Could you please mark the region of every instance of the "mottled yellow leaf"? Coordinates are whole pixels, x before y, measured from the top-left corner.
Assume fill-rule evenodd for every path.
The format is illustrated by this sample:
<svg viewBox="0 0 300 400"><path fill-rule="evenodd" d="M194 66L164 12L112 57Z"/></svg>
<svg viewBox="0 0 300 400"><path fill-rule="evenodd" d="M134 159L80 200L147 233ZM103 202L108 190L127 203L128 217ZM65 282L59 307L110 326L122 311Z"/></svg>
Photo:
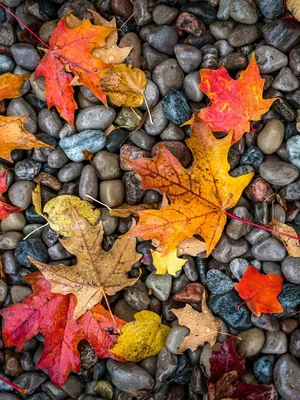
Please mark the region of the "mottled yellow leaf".
<svg viewBox="0 0 300 400"><path fill-rule="evenodd" d="M71 233L72 219L71 212L72 208L75 208L79 215L88 221L91 225L95 225L98 221L100 217L100 210L95 208L87 201L83 200L76 196L70 195L62 195L55 198L49 201L44 207L43 212L49 223L51 228L55 231L59 233L64 236L69 237Z"/></svg>
<svg viewBox="0 0 300 400"><path fill-rule="evenodd" d="M274 220L267 224L267 226L275 230L277 232L272 232L272 235L282 242L286 249L289 255L289 256L296 257L300 257L300 241L296 240L297 239L290 238L284 235L280 234L281 232L295 237L298 237L298 235L294 228L286 224L279 222L281 221Z"/></svg>
<svg viewBox="0 0 300 400"><path fill-rule="evenodd" d="M152 253L153 263L156 269L156 273L159 274L164 274L168 272L171 275L175 276L177 271L179 271L187 261L188 260L178 258L177 255L177 250L176 248L172 250L165 256L162 256L162 253L155 251Z"/></svg>
<svg viewBox="0 0 300 400"><path fill-rule="evenodd" d="M166 339L170 331L168 326L161 324L161 319L155 312L144 310L134 314L135 321L127 323L121 330L121 334L116 345L110 350L110 352L127 360L127 361L138 362L144 359L155 355L159 353L165 345Z"/></svg>

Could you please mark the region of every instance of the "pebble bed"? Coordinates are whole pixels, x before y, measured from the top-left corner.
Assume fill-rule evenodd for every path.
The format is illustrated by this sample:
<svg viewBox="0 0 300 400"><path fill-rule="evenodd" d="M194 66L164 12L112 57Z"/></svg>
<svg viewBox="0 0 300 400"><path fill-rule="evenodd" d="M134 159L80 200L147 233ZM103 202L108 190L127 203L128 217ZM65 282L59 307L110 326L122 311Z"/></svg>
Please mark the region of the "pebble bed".
<svg viewBox="0 0 300 400"><path fill-rule="evenodd" d="M34 72L42 57L38 42L0 7L0 74L11 72L15 74L33 73L21 89L22 97L5 102L7 116L30 116L25 122L26 129L55 149L43 148L27 151L13 150L13 165L0 159L0 171L9 167L7 197L10 203L25 209L6 218L0 225L0 250L5 278L0 280L0 306L4 307L20 301L33 292L22 278L36 269L27 259L28 255L43 262L74 265L76 260L58 241L59 235L47 226L23 241L23 237L45 224L45 219L35 213L31 197L37 182L42 184L43 204L59 195L70 194L84 198L87 194L111 207L162 201L158 191L139 189L140 179L125 162L120 161L120 154L131 159L154 156L161 142L187 167L191 165L191 154L184 141L189 137L189 128L179 126L210 102L199 88L199 69L225 67L234 79L246 68L253 51L265 82L264 98L278 97L267 114L252 124L257 133L251 132L231 147L228 157L232 177L255 171L255 176L231 213L262 225L274 219L289 223L300 234L300 87L300 24L290 19L281 19L284 0L207 0L202 2L182 0L38 0L0 0L25 24L31 26L47 43L59 19L71 11L79 18L91 18L90 8L108 18L115 17L120 31L120 47L134 46L126 62L145 70L148 79L145 94L153 122L147 117L141 128L139 118L147 112L145 103L133 112L128 108L106 107L83 85L76 90L77 109L75 127L68 125L54 109L48 110L45 100L44 77L34 78ZM202 253L195 257L186 257L188 261L176 277L155 274L150 254L151 242L138 240L137 251L145 256L144 262L136 264L130 273L133 278L142 270L142 275L135 285L109 298L115 315L127 321L132 321L135 312L148 309L161 315L164 323L172 328L165 347L158 355L136 364L97 359L91 345L84 341L79 346L82 370L79 375L71 374L61 389L55 386L44 371L34 370L43 350L43 337L39 335L27 343L21 352L5 348L0 338L0 375L30 389L27 396L19 395L9 386L0 381L0 400L96 400L106 399L122 400L134 398L129 394L142 390L150 393L156 391L155 400L208 400L206 379L210 372L209 363L212 350L208 344L179 355L178 349L189 329L180 326L171 309L185 306L183 299L187 292L194 307L199 310L200 290L204 286L208 292L208 306L223 322L215 349L228 338L228 334L238 334L242 339L238 346L238 352L247 356L247 373L241 378L244 382L274 384L281 400L300 400L300 328L299 324L300 286L300 258L289 257L283 244L266 232L235 220L229 220L220 241L207 260ZM238 309L241 302L232 283L240 281L250 263L263 273L283 275L284 283L279 299L284 309L282 314L254 316L245 305ZM103 247L108 251L118 236L128 231L131 225L131 218L117 218L109 215L106 208L101 208L105 236ZM93 164L84 160L82 152L85 148L94 154ZM287 211L276 200L275 194L288 203ZM137 398L154 399L154 395L148 394Z"/></svg>

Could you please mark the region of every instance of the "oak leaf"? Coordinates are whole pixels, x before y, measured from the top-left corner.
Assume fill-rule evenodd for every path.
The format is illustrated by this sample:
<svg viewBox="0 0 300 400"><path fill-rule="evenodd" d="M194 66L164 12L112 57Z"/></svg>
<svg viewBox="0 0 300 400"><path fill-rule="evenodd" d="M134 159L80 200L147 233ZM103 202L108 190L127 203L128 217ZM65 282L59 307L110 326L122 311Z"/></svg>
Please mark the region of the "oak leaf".
<svg viewBox="0 0 300 400"><path fill-rule="evenodd" d="M167 273L171 275L176 276L176 274L184 265L187 261L186 259L182 259L177 257L177 250L176 248L171 250L167 255L163 256L161 252L156 251L152 252L153 264L156 269L156 274L163 274Z"/></svg>
<svg viewBox="0 0 300 400"><path fill-rule="evenodd" d="M158 153L155 158L144 158L133 160L124 159L132 169L141 176L142 180L141 188L148 189L157 189L168 195L171 204L164 209L139 211L139 223L129 231L126 235L141 237L145 240L154 239L159 240L162 246L162 254L165 255L177 247L180 242L191 237L195 234L199 235L205 240L207 257L219 240L226 222L226 209L230 209L238 202L243 190L248 184L252 178L252 173L233 178L228 173L230 168L227 158L228 152L231 145L232 132L222 139L216 139L213 135L210 128L197 117L191 126L191 136L186 142L194 157L194 164L186 170L164 145L160 145Z"/></svg>
<svg viewBox="0 0 300 400"><path fill-rule="evenodd" d="M122 328L120 337L119 337L117 342L111 350L112 353L127 360L127 361L138 362L146 358L154 356L160 352L165 345L167 337L170 331L169 327L162 324L160 316L153 312L146 310L144 310L134 314L135 321L129 322Z"/></svg>
<svg viewBox="0 0 300 400"><path fill-rule="evenodd" d="M16 98L21 96L19 90L27 78L28 79L30 76L30 74L18 75L14 75L10 73L6 73L0 76L0 101L4 99L11 99Z"/></svg>
<svg viewBox="0 0 300 400"><path fill-rule="evenodd" d="M86 219L90 224L94 225L100 220L100 210L93 207L91 203L73 195L63 195L55 197L45 204L44 208L42 210L41 193L41 189L40 184L38 184L32 194L32 200L36 213L43 216L47 221L52 229L57 232L66 237L69 237L71 233L72 221L71 209L75 208L80 216Z"/></svg>
<svg viewBox="0 0 300 400"><path fill-rule="evenodd" d="M300 241L280 234L280 232L296 237L298 237L298 235L294 228L286 224L279 222L281 221L274 220L267 224L267 226L275 230L277 232L271 232L273 236L280 240L284 245L289 255L289 256L296 257L300 257Z"/></svg>
<svg viewBox="0 0 300 400"><path fill-rule="evenodd" d="M180 346L179 350L182 354L187 348L194 352L199 346L204 344L205 342L209 343L211 347L215 344L219 331L221 324L218 320L216 320L206 304L206 296L203 292L202 299L202 311L201 313L195 310L188 304L182 309L172 309L171 311L175 314L178 319L179 325L187 327L190 331L189 335L186 336Z"/></svg>
<svg viewBox="0 0 300 400"><path fill-rule="evenodd" d="M24 127L24 122L28 116L20 116L16 117L8 116L8 117L0 115L0 157L8 161L13 162L10 154L12 150L18 149L29 150L35 148L45 147L52 148L52 146L40 141L33 135L27 131Z"/></svg>
<svg viewBox="0 0 300 400"><path fill-rule="evenodd" d="M234 132L232 139L233 143L237 142L245 132L249 132L250 128L250 120L259 120L262 114L266 113L276 99L262 99L264 80L260 75L254 53L246 70L242 72L237 80L232 79L224 67L219 68L218 70L206 69L200 70L200 81L199 88L208 96L212 103L209 107L201 109L198 115L204 121L210 125L213 131L228 131L233 130Z"/></svg>
<svg viewBox="0 0 300 400"><path fill-rule="evenodd" d="M22 208L6 203L2 197L2 195L7 189L7 183L6 185L8 169L0 172L0 221L4 220L6 218L11 214L15 212L19 212L23 210Z"/></svg>
<svg viewBox="0 0 300 400"><path fill-rule="evenodd" d="M240 297L245 300L248 307L258 318L263 313L279 313L283 311L283 309L277 298L282 289L283 281L283 277L275 274L269 274L265 275L260 273L254 266L250 266L244 274L240 282L234 284L235 288L238 292Z"/></svg>
<svg viewBox="0 0 300 400"><path fill-rule="evenodd" d="M138 278L128 278L126 273L130 271L133 265L141 258L141 254L135 252L136 241L134 238L124 237L117 239L110 252L106 252L101 248L101 244L103 237L103 229L101 220L97 225L93 226L88 223L86 219L82 218L74 207L71 212L72 218L72 223L70 231L70 237L60 241L64 248L77 257L77 264L74 266L66 266L62 264L54 265L48 265L28 257L33 264L37 267L51 284L51 291L54 293L69 294L73 293L75 295L77 302L74 312L74 319L78 318L102 300L104 294L112 295L126 287L135 283Z"/></svg>
<svg viewBox="0 0 300 400"><path fill-rule="evenodd" d="M2 336L6 347L16 346L20 352L26 342L41 332L44 337L44 349L41 357L36 367L47 370L53 383L59 386L63 385L71 371L80 373L80 356L77 347L79 342L84 339L93 346L98 357L103 358L107 357L117 358L110 350L118 338L118 332L125 322L116 317L114 322L108 311L98 305L78 319L74 321L73 316L76 301L73 295L64 296L59 294L51 293L49 283L38 271L22 279L31 285L34 293L20 302L5 308L0 311L4 321Z"/></svg>

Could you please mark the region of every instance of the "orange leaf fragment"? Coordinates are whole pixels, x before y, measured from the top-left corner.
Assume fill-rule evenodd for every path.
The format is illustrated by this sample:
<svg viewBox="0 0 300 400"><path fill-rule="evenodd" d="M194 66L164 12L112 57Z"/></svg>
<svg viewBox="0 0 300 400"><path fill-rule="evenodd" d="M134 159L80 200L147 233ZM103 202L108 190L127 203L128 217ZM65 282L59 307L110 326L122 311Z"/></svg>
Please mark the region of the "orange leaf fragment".
<svg viewBox="0 0 300 400"><path fill-rule="evenodd" d="M235 80L231 78L226 69L222 67L217 70L203 69L200 72L200 81L199 88L209 97L212 103L211 106L201 109L199 113L200 118L210 125L213 131L227 131L234 130L232 143L237 142L245 132L249 132L250 128L250 120L259 120L262 114L266 113L276 99L262 99L264 80L260 75L254 53L246 70L241 73L239 79Z"/></svg>
<svg viewBox="0 0 300 400"><path fill-rule="evenodd" d="M12 150L17 149L29 150L30 149L44 147L53 148L50 145L40 141L33 135L27 131L24 127L24 121L26 120L27 116L10 117L0 116L0 157L5 159L8 161L13 162L10 154Z"/></svg>
<svg viewBox="0 0 300 400"><path fill-rule="evenodd" d="M232 139L232 132L222 139L216 139L207 125L196 116L195 120L191 127L191 137L186 142L194 156L194 165L186 170L178 160L165 146L161 145L155 158L144 158L133 160L124 159L142 179L142 188L149 189L157 189L168 196L171 204L159 210L152 210L138 211L140 219L138 224L129 231L126 235L140 237L145 240L156 239L161 243L163 256L177 247L180 242L191 237L195 234L200 235L206 242L207 257L219 240L226 222L226 209L232 208L238 201L244 188L248 185L253 175L252 173L232 178L228 173L230 168L227 158Z"/></svg>
<svg viewBox="0 0 300 400"><path fill-rule="evenodd" d="M10 73L6 73L0 76L0 101L4 99L9 99L16 98L21 96L19 90L25 81L25 80L29 78L30 74L18 75L14 75Z"/></svg>
<svg viewBox="0 0 300 400"><path fill-rule="evenodd" d="M277 298L282 289L283 281L282 276L271 274L263 275L254 266L250 266L246 271L239 283L234 283L235 287L238 292L240 297L245 300L248 307L258 318L262 313L279 313L283 311L283 309Z"/></svg>

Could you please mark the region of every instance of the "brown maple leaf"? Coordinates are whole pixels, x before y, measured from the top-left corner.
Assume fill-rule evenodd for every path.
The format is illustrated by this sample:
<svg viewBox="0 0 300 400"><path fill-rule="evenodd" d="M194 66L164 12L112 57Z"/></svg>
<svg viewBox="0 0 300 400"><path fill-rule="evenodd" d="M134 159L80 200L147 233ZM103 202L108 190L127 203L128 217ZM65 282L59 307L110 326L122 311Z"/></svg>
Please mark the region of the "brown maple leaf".
<svg viewBox="0 0 300 400"><path fill-rule="evenodd" d="M105 294L112 295L124 288L135 283L138 278L130 279L126 274L142 255L135 252L136 239L123 237L116 241L111 251L107 252L101 248L101 244L103 237L103 232L102 221L94 226L90 225L84 218L80 217L75 209L72 209L72 223L71 236L67 239L59 241L69 252L77 257L77 264L71 267L60 264L55 266L42 263L29 257L30 261L34 264L51 283L51 292L65 295L73 293L76 297L77 301L73 318L77 319L87 311L100 302Z"/></svg>

